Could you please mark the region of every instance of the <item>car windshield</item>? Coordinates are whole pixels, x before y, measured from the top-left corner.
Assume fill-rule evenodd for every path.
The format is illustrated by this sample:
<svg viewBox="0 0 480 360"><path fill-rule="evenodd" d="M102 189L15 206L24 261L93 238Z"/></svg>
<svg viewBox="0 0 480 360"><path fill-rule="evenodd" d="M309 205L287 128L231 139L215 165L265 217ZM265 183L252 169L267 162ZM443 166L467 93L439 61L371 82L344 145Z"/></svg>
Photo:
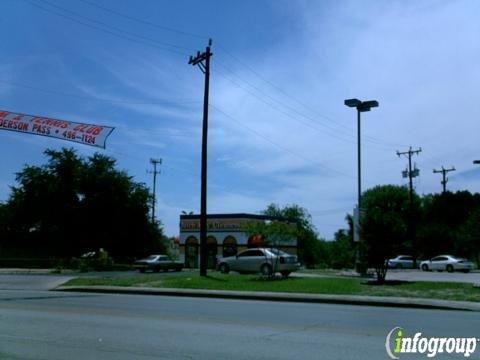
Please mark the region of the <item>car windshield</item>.
<svg viewBox="0 0 480 360"><path fill-rule="evenodd" d="M270 248L266 250L270 251L269 252L275 255L282 255L280 256L290 255L278 249L272 248Z"/></svg>
<svg viewBox="0 0 480 360"><path fill-rule="evenodd" d="M143 260L155 260L159 257L156 255L151 255L146 258Z"/></svg>

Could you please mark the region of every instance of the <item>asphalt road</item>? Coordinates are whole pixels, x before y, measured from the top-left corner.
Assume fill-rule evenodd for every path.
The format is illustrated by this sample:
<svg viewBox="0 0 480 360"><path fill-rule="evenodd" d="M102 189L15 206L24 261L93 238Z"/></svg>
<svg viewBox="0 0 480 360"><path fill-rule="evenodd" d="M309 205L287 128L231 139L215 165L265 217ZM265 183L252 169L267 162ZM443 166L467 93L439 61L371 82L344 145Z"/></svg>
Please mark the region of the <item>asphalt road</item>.
<svg viewBox="0 0 480 360"><path fill-rule="evenodd" d="M408 335L420 331L428 336L480 337L480 313L469 312L365 307L359 306L209 299L157 296L60 293L41 291L2 290L0 294L0 359L44 360L67 359L228 359L232 360L243 359L387 359L385 348L385 337L394 326L402 326ZM470 358L480 358L480 349Z"/></svg>

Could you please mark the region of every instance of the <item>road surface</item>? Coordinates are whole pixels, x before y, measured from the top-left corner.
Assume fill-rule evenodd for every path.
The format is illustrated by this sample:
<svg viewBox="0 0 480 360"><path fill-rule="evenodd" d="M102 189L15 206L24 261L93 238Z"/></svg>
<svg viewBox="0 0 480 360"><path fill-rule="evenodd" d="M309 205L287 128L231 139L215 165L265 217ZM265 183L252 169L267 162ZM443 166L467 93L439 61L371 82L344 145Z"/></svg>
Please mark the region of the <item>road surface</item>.
<svg viewBox="0 0 480 360"><path fill-rule="evenodd" d="M402 326L408 335L420 331L427 336L480 337L480 313L470 312L366 307L360 306L249 301L159 296L94 294L20 290L2 290L0 294L0 359L72 360L79 359L125 360L140 359L273 359L277 360L286 359L386 359L385 340L387 333L396 326ZM480 358L480 348L470 359Z"/></svg>

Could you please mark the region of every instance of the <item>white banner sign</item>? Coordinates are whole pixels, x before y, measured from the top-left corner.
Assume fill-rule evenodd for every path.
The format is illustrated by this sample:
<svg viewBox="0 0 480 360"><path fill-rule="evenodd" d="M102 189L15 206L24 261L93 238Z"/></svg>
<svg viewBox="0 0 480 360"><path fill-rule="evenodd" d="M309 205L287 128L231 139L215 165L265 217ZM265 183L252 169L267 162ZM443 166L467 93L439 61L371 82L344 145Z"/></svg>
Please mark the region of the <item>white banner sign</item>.
<svg viewBox="0 0 480 360"><path fill-rule="evenodd" d="M45 136L52 137L84 144L97 147L105 148L105 143L107 138L115 128L112 127L80 123L44 117L16 113L0 110L0 130L7 130Z"/></svg>

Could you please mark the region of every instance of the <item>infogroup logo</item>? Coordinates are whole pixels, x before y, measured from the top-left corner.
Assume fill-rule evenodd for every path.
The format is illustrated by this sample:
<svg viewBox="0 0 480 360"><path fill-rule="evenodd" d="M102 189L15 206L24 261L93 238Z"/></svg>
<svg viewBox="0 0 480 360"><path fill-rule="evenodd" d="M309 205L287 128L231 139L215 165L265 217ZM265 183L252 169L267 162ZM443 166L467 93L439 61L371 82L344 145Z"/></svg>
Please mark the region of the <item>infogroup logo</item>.
<svg viewBox="0 0 480 360"><path fill-rule="evenodd" d="M387 334L385 345L387 353L391 359L399 359L400 354L416 354L425 355L429 358L432 358L442 353L463 355L465 357L470 357L476 350L477 344L480 340L474 337L468 338L427 337L423 337L421 332L415 333L413 337L407 337L403 328L399 327L395 327Z"/></svg>

